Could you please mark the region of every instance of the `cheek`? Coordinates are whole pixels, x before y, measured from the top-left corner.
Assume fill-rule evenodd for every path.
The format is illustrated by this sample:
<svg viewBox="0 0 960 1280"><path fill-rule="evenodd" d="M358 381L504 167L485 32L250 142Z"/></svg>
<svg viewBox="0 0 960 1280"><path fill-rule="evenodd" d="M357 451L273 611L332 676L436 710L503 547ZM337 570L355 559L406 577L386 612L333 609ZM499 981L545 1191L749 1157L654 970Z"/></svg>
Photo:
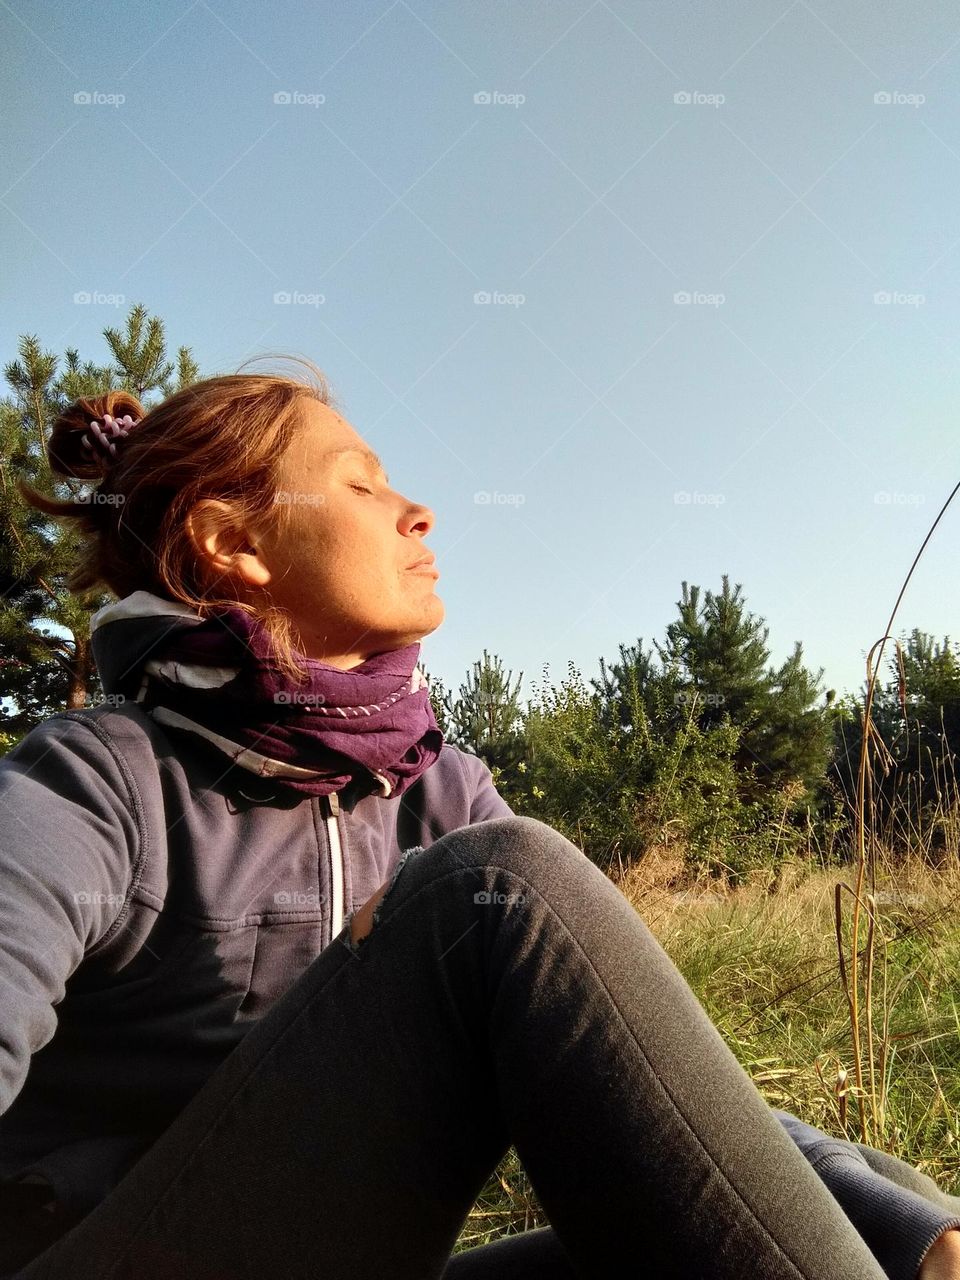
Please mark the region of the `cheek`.
<svg viewBox="0 0 960 1280"><path fill-rule="evenodd" d="M304 503L291 510L287 523L274 537L273 553L283 570L313 575L322 570L335 554L337 522L332 521L326 507L319 504L311 505Z"/></svg>
<svg viewBox="0 0 960 1280"><path fill-rule="evenodd" d="M372 506L366 510L356 503L328 501L323 507L317 508L303 523L301 553L310 556L310 572L317 577L332 577L346 573L367 579L382 576L385 557L382 521L378 521Z"/></svg>
<svg viewBox="0 0 960 1280"><path fill-rule="evenodd" d="M399 559L396 546L397 537L392 518L374 500L333 490L324 492L322 502L292 510L289 525L281 540L283 561L300 580L307 578L316 588L326 584L335 585L340 596L346 591L364 596L371 592L396 589Z"/></svg>

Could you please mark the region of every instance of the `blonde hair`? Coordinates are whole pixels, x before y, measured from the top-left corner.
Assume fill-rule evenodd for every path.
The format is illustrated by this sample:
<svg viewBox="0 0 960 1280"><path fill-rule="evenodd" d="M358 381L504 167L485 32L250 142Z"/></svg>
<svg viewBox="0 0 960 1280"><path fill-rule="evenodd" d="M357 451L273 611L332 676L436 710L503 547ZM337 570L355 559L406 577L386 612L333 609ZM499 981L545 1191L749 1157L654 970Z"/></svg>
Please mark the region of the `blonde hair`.
<svg viewBox="0 0 960 1280"><path fill-rule="evenodd" d="M102 585L121 598L141 588L204 612L217 607L233 606L260 620L270 633L281 669L296 682L304 673L297 659L295 626L289 612L269 602L258 606L218 594L186 528L186 517L196 502L207 498L228 501L243 522L277 532L286 526L292 508L275 499L280 487L280 461L301 423L301 402L305 397L335 408L327 379L310 360L286 356L303 366L312 377L238 373L213 377L193 383L147 410L134 394L117 390L75 402L58 415L45 448L51 470L59 475L100 483L93 494L63 501L47 497L20 479L16 482L26 503L81 531L74 565L65 582L69 590L79 592ZM115 460L83 447L82 436L105 414L142 419L118 445Z"/></svg>

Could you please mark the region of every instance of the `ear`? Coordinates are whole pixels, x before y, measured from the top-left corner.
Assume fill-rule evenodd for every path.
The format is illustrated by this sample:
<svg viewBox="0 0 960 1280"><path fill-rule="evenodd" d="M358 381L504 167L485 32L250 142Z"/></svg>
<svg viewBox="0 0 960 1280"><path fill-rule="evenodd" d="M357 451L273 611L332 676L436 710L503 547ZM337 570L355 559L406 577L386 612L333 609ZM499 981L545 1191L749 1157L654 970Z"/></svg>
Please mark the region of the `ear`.
<svg viewBox="0 0 960 1280"><path fill-rule="evenodd" d="M232 505L216 499L202 499L192 507L185 520L186 531L205 570L217 577L233 577L254 588L264 587L270 580L271 574L257 550L253 536L242 523Z"/></svg>

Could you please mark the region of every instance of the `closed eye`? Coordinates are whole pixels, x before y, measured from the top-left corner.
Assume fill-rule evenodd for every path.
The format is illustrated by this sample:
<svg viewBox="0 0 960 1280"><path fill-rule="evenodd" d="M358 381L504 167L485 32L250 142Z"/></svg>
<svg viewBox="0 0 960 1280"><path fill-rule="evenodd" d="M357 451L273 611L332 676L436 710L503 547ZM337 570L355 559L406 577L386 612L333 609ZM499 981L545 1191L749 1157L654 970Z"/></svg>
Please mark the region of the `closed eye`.
<svg viewBox="0 0 960 1280"><path fill-rule="evenodd" d="M372 490L364 486L357 484L351 484L350 487L358 491L369 494L373 494Z"/></svg>

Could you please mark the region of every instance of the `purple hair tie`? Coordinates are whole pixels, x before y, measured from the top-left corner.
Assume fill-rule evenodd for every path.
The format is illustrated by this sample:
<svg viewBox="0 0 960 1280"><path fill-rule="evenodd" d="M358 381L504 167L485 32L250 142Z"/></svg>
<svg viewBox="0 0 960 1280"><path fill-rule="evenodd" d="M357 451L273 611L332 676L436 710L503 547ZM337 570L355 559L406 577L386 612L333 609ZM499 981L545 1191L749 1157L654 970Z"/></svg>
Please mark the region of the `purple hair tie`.
<svg viewBox="0 0 960 1280"><path fill-rule="evenodd" d="M82 438L82 445L94 452L104 453L108 450L113 459L117 458L117 447L115 441L117 437L124 438L128 435L130 429L139 423L142 419L134 419L128 414L119 419L115 419L109 414L103 414L102 425L96 419L90 422L90 432L85 432ZM97 444L89 437L91 431Z"/></svg>

